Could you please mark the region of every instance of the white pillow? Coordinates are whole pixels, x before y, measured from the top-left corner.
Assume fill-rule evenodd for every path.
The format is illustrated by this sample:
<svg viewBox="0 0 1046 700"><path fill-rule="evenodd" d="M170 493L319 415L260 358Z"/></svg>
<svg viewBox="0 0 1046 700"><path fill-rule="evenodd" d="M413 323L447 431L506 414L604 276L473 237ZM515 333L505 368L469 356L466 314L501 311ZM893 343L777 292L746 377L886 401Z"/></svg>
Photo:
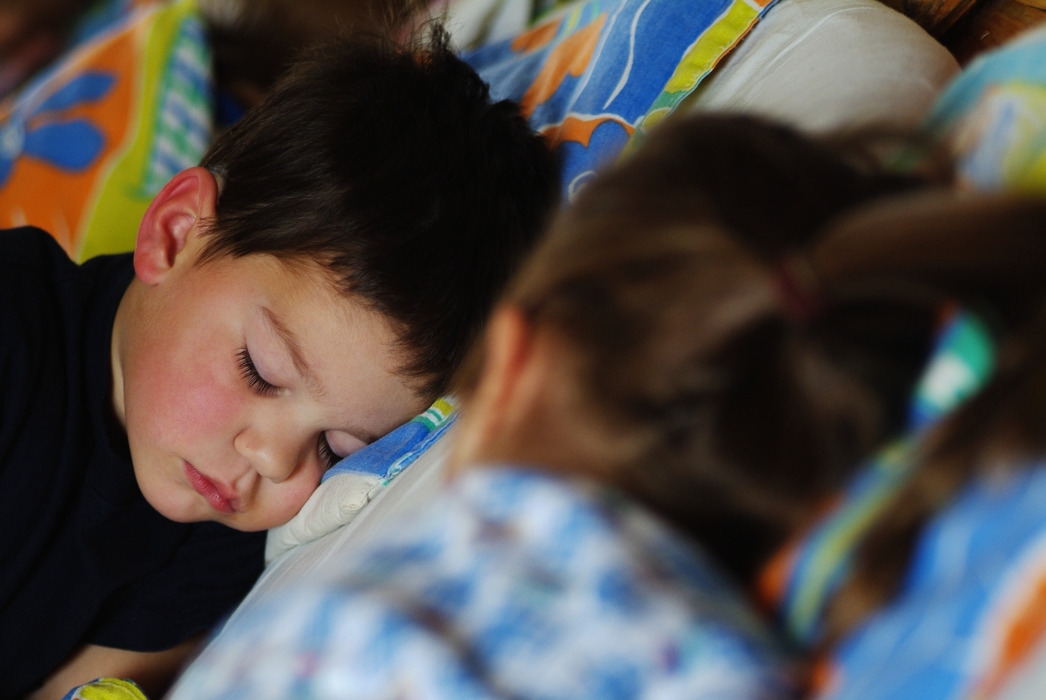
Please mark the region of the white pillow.
<svg viewBox="0 0 1046 700"><path fill-rule="evenodd" d="M737 47L680 107L679 112L735 111L778 119L808 131L823 131L878 123L909 129L919 124L944 86L960 69L954 57L913 21L875 0L780 0Z"/></svg>
<svg viewBox="0 0 1046 700"><path fill-rule="evenodd" d="M955 58L913 21L875 0L780 0L684 103L678 111L733 111L775 118L807 131L827 131L875 123L908 129L919 124L946 83L960 70ZM447 7L447 24L456 47L471 48L481 43L501 40L523 29L532 9L533 0L451 0Z"/></svg>

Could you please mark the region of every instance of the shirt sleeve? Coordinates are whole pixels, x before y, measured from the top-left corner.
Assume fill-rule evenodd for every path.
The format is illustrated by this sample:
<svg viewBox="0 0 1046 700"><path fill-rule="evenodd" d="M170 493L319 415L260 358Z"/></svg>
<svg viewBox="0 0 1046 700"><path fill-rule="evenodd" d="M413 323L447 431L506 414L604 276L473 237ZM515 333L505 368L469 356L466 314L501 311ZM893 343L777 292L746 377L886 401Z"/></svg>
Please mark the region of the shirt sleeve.
<svg viewBox="0 0 1046 700"><path fill-rule="evenodd" d="M102 609L95 626L87 635L86 641L91 644L142 652L159 651L174 647L198 632L210 630L244 598L263 569L264 532L243 533L217 523L205 522L192 525L187 536L167 565L155 573L135 581L124 588Z"/></svg>

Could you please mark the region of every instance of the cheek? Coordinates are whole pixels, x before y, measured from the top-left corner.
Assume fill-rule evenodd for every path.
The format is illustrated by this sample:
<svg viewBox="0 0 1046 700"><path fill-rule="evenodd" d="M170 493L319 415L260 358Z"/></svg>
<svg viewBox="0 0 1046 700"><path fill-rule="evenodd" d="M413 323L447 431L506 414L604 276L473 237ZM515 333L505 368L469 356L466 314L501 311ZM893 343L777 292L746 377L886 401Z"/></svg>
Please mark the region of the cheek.
<svg viewBox="0 0 1046 700"><path fill-rule="evenodd" d="M263 482L262 487L265 491L261 499L256 514L259 519L260 529L266 529L284 524L296 515L319 485L321 474L317 467L299 475L285 482L278 484Z"/></svg>
<svg viewBox="0 0 1046 700"><path fill-rule="evenodd" d="M197 440L206 435L225 428L241 409L244 398L244 389L236 381L237 377L223 376L215 370L214 361L204 357L184 362L172 361L157 354L142 362L135 377L136 385L128 397L128 428L131 428L132 419L146 429L153 439L159 442L180 442Z"/></svg>

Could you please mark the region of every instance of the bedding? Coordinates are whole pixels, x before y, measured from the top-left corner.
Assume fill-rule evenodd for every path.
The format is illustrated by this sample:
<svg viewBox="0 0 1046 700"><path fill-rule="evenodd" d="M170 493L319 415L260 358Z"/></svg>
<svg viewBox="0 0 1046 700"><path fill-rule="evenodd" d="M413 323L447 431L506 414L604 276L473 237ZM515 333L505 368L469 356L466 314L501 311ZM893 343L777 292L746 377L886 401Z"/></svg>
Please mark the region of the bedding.
<svg viewBox="0 0 1046 700"><path fill-rule="evenodd" d="M101 28L63 60L34 79L0 109L0 228L31 224L51 232L72 258L79 261L101 254L133 250L139 222L150 201L172 175L197 163L210 143L213 113L209 50L204 26L192 0L178 0L169 3L139 2L122 21L107 17L109 29Z"/></svg>
<svg viewBox="0 0 1046 700"><path fill-rule="evenodd" d="M489 44L463 56L489 84L493 98L518 100L531 125L555 146L562 157L564 197L568 200L609 159L641 142L645 133L671 113L773 4L774 0L707 0L697 4L683 0L590 0L572 6L544 20L514 38Z"/></svg>
<svg viewBox="0 0 1046 700"><path fill-rule="evenodd" d="M427 410L407 423L342 460L324 474L321 484L302 509L291 521L268 532L266 544L265 559L267 563L294 547L315 540L352 521L367 504L396 477L413 463L448 430L454 421L456 402L451 396L438 400Z"/></svg>
<svg viewBox="0 0 1046 700"><path fill-rule="evenodd" d="M975 700L998 697L1015 671L1041 655L1046 621L1043 614L1046 568L1046 464L1018 464L975 480L942 512L931 520L916 543L910 570L896 598L839 643L831 658L820 700L900 700L907 697L928 700ZM1025 689L1029 698L1042 698L1042 686Z"/></svg>
<svg viewBox="0 0 1046 700"><path fill-rule="evenodd" d="M1046 27L1031 30L1006 46L985 54L972 63L945 91L927 121L930 131L947 142L955 160L960 181L968 186L980 189L1041 193L1046 191Z"/></svg>
<svg viewBox="0 0 1046 700"><path fill-rule="evenodd" d="M782 0L753 28L751 32L680 107L683 112L730 111L763 116L787 123L810 133L882 125L900 129L916 128L930 110L938 94L959 71L959 65L948 51L912 21L877 0Z"/></svg>
<svg viewBox="0 0 1046 700"><path fill-rule="evenodd" d="M775 4L680 106L678 111L741 111L781 120L807 131L822 131L874 123L909 128L920 123L941 89L960 69L953 56L915 23L876 0L789 0ZM525 31L529 19L540 10L532 0L460 0L445 6L446 20L456 45L467 51L481 44L499 42Z"/></svg>
<svg viewBox="0 0 1046 700"><path fill-rule="evenodd" d="M460 52L474 50L484 45L504 41L526 31L534 18L537 10L534 0L437 0L430 5L432 16L440 18L450 34L453 47Z"/></svg>
<svg viewBox="0 0 1046 700"><path fill-rule="evenodd" d="M702 3L703 18L690 4L679 17L672 3L578 3L512 38L496 41L465 56L491 85L496 96L519 100L533 125L558 146L565 164L564 193L568 198L607 160L641 142L644 133L695 93L689 109L753 112L815 130L869 123L914 127L929 108L938 90L959 70L955 60L912 21L873 0L791 0L778 9L769 1L757 12L739 10L744 3ZM459 30L472 41L477 19ZM697 87L725 55L722 70ZM510 14L507 2L495 6L498 18ZM806 74L803 82L787 81L789 74ZM742 42L749 29L758 34L750 43ZM764 55L746 61L754 46ZM871 60L878 67L869 80L867 66ZM672 73L671 67L676 55L684 57ZM831 63L819 59L826 53L834 54ZM765 14L771 23L754 21ZM854 78L863 83L855 90ZM727 51L740 41L738 50Z"/></svg>

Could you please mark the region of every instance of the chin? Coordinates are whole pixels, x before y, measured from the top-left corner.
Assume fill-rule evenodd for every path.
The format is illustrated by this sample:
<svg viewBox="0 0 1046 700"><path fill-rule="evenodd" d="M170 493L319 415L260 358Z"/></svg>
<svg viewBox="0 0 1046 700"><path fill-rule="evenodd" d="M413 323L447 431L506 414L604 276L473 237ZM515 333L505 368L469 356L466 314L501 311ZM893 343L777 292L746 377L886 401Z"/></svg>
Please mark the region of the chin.
<svg viewBox="0 0 1046 700"><path fill-rule="evenodd" d="M244 523L222 519L216 519L214 520L230 528L243 532L255 532L264 531L276 526L279 524L264 524Z"/></svg>

